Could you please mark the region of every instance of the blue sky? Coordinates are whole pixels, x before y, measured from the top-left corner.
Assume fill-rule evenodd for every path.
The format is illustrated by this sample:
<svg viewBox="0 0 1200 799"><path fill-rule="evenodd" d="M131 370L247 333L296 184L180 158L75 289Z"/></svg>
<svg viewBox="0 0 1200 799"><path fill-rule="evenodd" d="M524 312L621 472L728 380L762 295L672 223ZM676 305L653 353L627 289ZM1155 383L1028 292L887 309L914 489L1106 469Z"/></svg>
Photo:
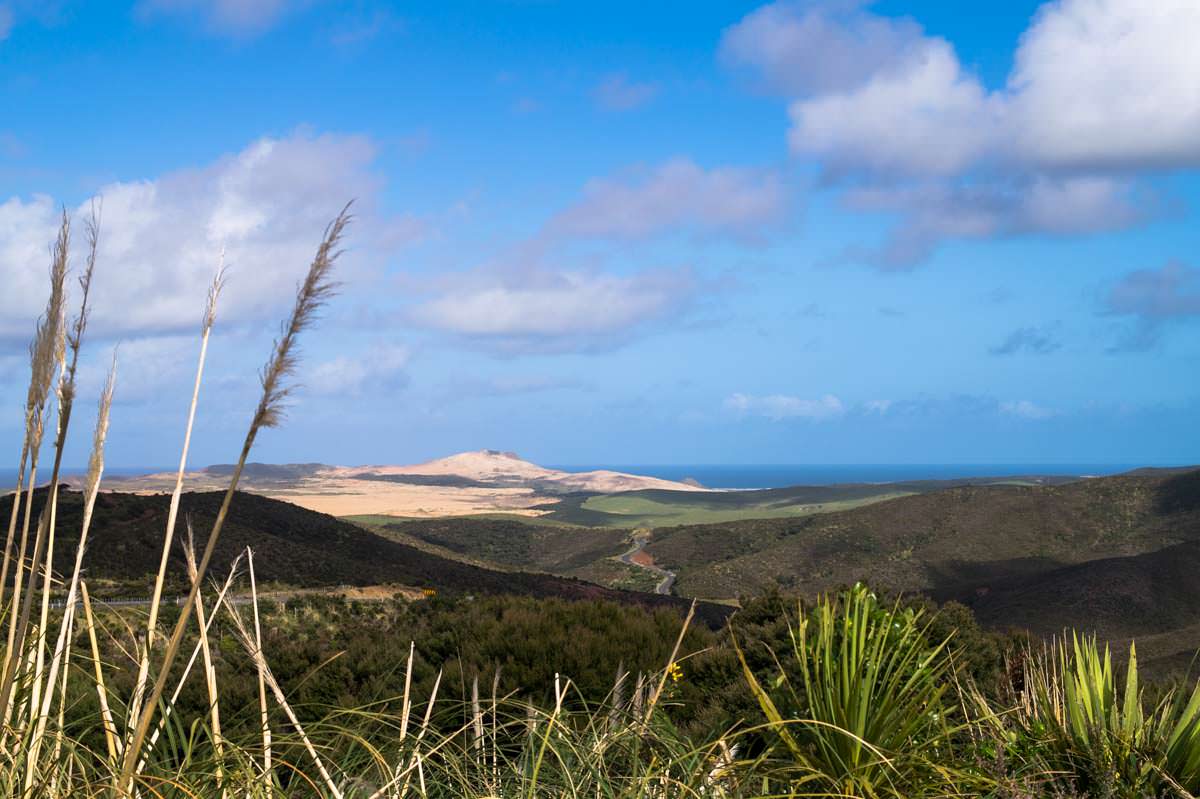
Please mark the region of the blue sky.
<svg viewBox="0 0 1200 799"><path fill-rule="evenodd" d="M306 345L303 384L285 427L259 439L258 460L351 463L409 462L465 449L505 448L546 463L665 463L1200 462L1200 236L1196 222L1200 193L1200 11L1191 0L1010 0L964 6L946 2L643 3L146 0L132 3L0 1L0 269L9 288L0 299L0 372L11 417L0 422L0 439L17 455L27 342L39 307L57 206L76 212L102 196L104 229L83 395L95 396L113 346L121 345L109 464L121 466L172 464L182 432L205 287L223 247L230 267L203 393L193 463L231 461L255 401L256 371L326 221L351 197L358 213L341 269L346 286ZM85 461L86 413L67 460Z"/></svg>

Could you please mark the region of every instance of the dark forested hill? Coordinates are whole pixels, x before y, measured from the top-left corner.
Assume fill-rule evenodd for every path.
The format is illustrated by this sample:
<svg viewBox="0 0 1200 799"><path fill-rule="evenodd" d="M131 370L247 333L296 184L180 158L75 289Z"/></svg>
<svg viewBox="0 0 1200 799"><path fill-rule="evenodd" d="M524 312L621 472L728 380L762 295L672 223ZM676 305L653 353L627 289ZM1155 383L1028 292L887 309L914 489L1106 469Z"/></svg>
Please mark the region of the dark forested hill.
<svg viewBox="0 0 1200 799"><path fill-rule="evenodd" d="M346 585L398 584L433 589L445 594L507 594L574 599L609 599L648 606L686 608L688 603L679 598L613 590L579 580L536 573L495 571L445 558L382 537L347 522L266 497L239 493L235 498L212 563L219 574L247 546L254 547L256 571L260 581L307 587ZM128 593L147 592L158 566L169 501L169 496L102 493L98 499L84 563L90 579L117 582L117 590ZM172 590L181 590L186 580L183 553L184 518L192 519L198 549L204 546L223 495L217 492L183 494L180 521L170 563ZM55 556L55 569L65 573L72 567L82 516L82 496L76 491L61 491L59 504ZM728 612L719 606L705 605L697 611L707 622L718 623ZM0 518L9 519L12 498L0 497ZM39 509L46 493L39 490L34 512Z"/></svg>

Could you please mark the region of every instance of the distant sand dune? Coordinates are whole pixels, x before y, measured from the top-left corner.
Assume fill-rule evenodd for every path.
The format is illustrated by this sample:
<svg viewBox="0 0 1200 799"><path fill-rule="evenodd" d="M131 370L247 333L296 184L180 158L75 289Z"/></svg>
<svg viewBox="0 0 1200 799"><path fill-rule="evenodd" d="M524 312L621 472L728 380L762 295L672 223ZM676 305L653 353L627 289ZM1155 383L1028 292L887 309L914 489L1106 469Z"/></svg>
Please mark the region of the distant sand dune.
<svg viewBox="0 0 1200 799"><path fill-rule="evenodd" d="M575 473L549 469L522 459L510 452L483 450L462 453L416 465L327 466L322 464L249 464L239 486L244 490L291 502L309 509L338 516L364 514L416 517L432 517L494 512L540 515L539 506L554 503L560 495L573 492L606 493L650 489L688 491L708 490L686 483L604 470ZM106 480L107 489L143 493L170 492L176 478L172 472ZM217 490L228 485L229 467L214 466L186 474L185 491Z"/></svg>

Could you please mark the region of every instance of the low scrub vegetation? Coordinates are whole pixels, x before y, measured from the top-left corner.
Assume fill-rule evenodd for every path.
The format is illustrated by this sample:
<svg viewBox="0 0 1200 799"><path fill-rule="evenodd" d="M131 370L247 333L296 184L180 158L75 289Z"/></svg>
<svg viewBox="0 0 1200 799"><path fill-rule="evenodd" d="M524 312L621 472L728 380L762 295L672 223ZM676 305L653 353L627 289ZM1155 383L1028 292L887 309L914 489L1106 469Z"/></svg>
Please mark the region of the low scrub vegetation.
<svg viewBox="0 0 1200 799"><path fill-rule="evenodd" d="M1189 797L1200 791L1200 687L1143 687L1133 650L1122 674L1096 640L1073 638L1055 647L1014 646L980 632L960 606L932 612L919 603L882 601L861 584L805 604L770 595L749 603L721 633L701 628L665 609L652 611L604 602L460 597L451 601L357 603L307 598L281 603L260 599L253 548L244 550L223 575L210 568L244 466L259 431L278 423L296 358L296 340L333 290L330 274L348 218L344 211L328 228L262 374L262 393L229 485L196 550L190 518L178 530L182 478L221 281L219 271L202 320L199 362L176 486L169 501L152 595L140 609L95 607L83 576L115 383L111 376L102 394L78 529L57 537L73 546L66 570L56 568L58 479L71 413L100 225L91 219L78 315L67 324L66 285L71 237L67 218L53 250L50 300L35 333L17 489L12 502L0 582L4 643L0 687L0 793L22 797L517 797L610 798L806 796L885 797ZM35 515L34 492L45 432L52 431L49 490ZM167 578L173 551L183 549L185 579ZM187 592L175 603L164 596L173 579Z"/></svg>

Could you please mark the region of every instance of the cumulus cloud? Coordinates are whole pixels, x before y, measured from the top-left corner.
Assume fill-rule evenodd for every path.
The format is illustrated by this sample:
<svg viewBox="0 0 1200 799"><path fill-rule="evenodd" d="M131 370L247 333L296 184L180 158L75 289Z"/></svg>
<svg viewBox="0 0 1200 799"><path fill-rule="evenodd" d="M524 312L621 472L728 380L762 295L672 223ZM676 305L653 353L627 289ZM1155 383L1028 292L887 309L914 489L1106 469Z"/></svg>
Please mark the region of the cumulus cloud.
<svg viewBox="0 0 1200 799"><path fill-rule="evenodd" d="M863 206L873 193L900 216L897 231L879 252L866 247L855 253L887 266L914 265L943 240L1043 233L1073 235L1120 228L1145 219L1131 198L1136 171L1192 167L1200 162L1200 52L1191 44L1200 33L1200 6L1190 0L1059 0L1045 4L1021 39L1006 86L992 90L962 64L949 41L925 34L915 22L877 16L853 1L824 4L780 1L753 12L724 33L722 52L729 59L755 67L791 98L789 142L793 153L818 159L831 179L853 180L859 192L848 197L852 206Z"/></svg>
<svg viewBox="0 0 1200 799"><path fill-rule="evenodd" d="M789 111L793 125L788 138L793 152L823 157L833 171L847 172L863 171L927 176L957 174L993 147L998 130L993 120L1003 111L975 78L964 74L951 45L941 39L930 39L901 64L872 76L866 83L852 90L818 95L794 102Z"/></svg>
<svg viewBox="0 0 1200 799"><path fill-rule="evenodd" d="M659 87L655 83L631 81L625 73L616 73L606 77L595 89L593 93L594 98L599 107L604 110L619 112L634 110L647 104L659 93Z"/></svg>
<svg viewBox="0 0 1200 799"><path fill-rule="evenodd" d="M307 0L141 0L137 7L138 14L144 18L152 18L162 16L176 16L199 17L213 32L235 36L252 36L262 33L272 27L289 12L307 4Z"/></svg>
<svg viewBox="0 0 1200 799"><path fill-rule="evenodd" d="M778 394L758 396L740 393L734 393L725 400L725 408L741 415L761 416L776 421L791 419L804 419L814 421L823 421L838 418L844 415L846 410L840 399L829 393L818 399L809 399L795 396Z"/></svg>
<svg viewBox="0 0 1200 799"><path fill-rule="evenodd" d="M1194 45L1200 30L1200 5L1192 0L1061 0L1043 6L1019 45L1008 87L1013 129L1021 133L1017 142L1024 156L1044 165L1078 168L1129 168L1194 166L1200 163L1200 51Z"/></svg>
<svg viewBox="0 0 1200 799"><path fill-rule="evenodd" d="M152 179L112 183L101 188L103 223L94 298L93 331L102 335L141 335L195 330L222 247L230 267L228 288L222 299L221 318L227 322L277 317L318 243L324 226L348 199L359 197L353 244L342 268L343 275L360 277L379 267L395 251L421 234L423 225L412 217L382 215L375 204L381 185L371 169L375 147L364 137L299 134L283 139L264 138L207 166L177 171ZM6 287L0 298L0 336L25 338L44 301L47 246L54 236L59 212L57 203L46 195L25 199L13 197L0 203L0 278ZM74 215L86 214L86 202Z"/></svg>
<svg viewBox="0 0 1200 799"><path fill-rule="evenodd" d="M698 280L689 269L656 269L625 275L588 271L538 269L499 273L465 274L452 279L440 294L417 307L411 316L415 322L504 349L548 351L575 349L602 349L624 341L648 323L676 314L689 303L698 290Z"/></svg>
<svg viewBox="0 0 1200 799"><path fill-rule="evenodd" d="M554 217L547 226L548 233L561 236L639 239L665 232L684 230L722 231L737 234L753 234L780 216L786 204L785 191L777 175L770 172L732 167L704 169L688 159L674 159L625 181L608 178L589 181L584 187L583 198Z"/></svg>
<svg viewBox="0 0 1200 799"><path fill-rule="evenodd" d="M1061 348L1061 342L1057 334L1057 325L1037 327L1024 327L1016 329L1006 337L1004 341L988 350L992 355L1005 356L1024 353L1028 354L1043 355L1052 353Z"/></svg>

